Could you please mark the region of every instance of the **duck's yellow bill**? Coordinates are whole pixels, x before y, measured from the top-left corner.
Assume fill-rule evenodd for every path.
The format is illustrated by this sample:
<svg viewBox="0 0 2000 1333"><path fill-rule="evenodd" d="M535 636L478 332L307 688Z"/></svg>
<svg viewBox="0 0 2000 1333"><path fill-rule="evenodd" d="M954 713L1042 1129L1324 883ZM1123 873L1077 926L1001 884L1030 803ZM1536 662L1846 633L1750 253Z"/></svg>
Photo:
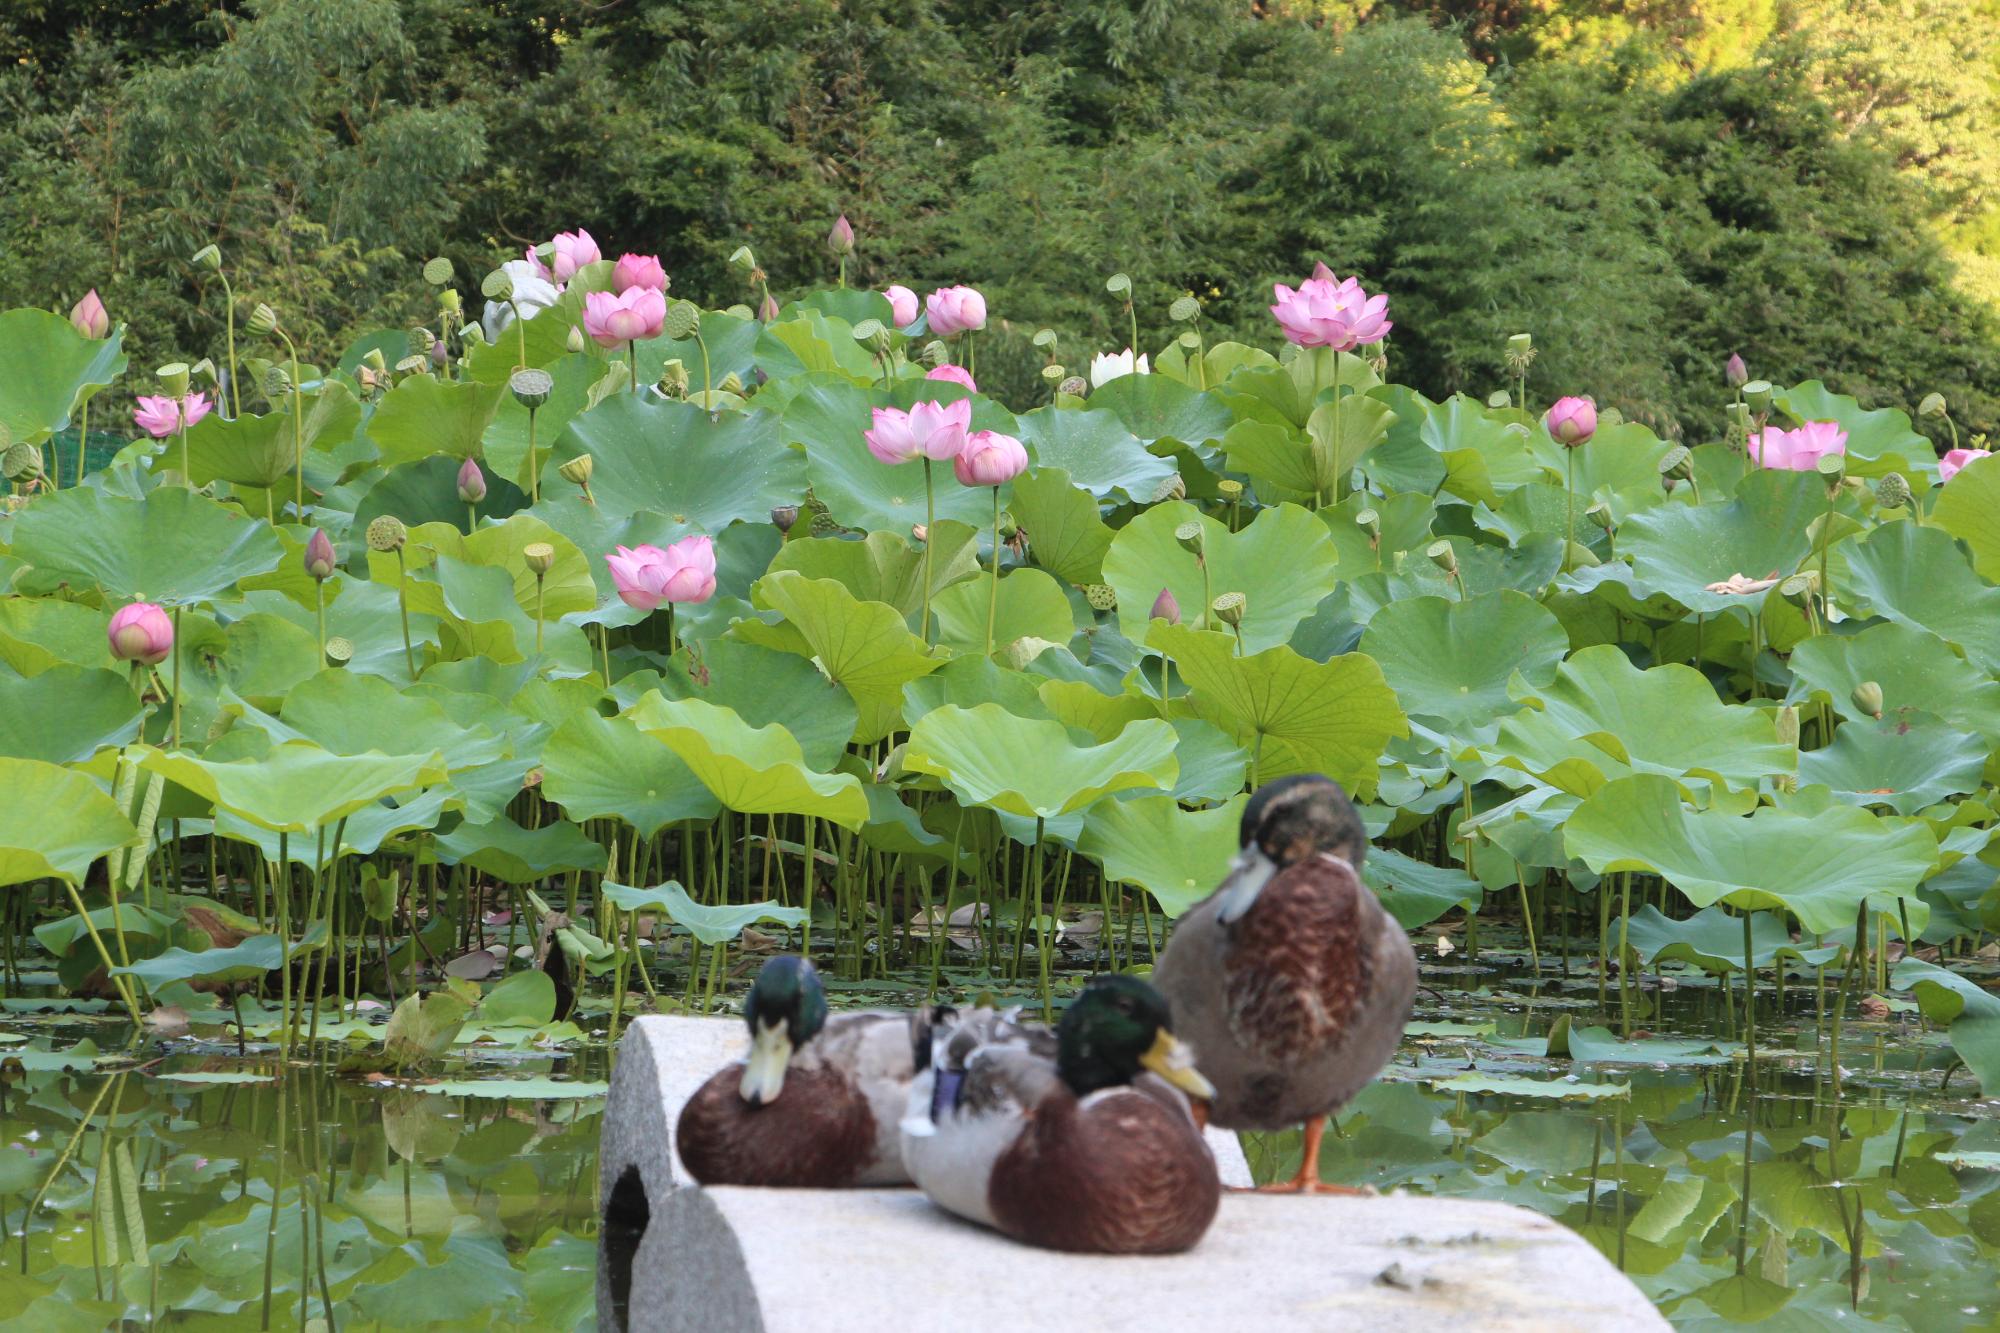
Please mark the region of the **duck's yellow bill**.
<svg viewBox="0 0 2000 1333"><path fill-rule="evenodd" d="M739 1095L752 1106L765 1105L775 1101L781 1093L793 1048L785 1026L781 1023L770 1027L760 1026L753 1036L752 1046L739 1081Z"/></svg>
<svg viewBox="0 0 2000 1333"><path fill-rule="evenodd" d="M1211 1100L1215 1095L1214 1086L1194 1067L1194 1052L1190 1046L1162 1027L1151 1047L1141 1059L1142 1065L1189 1095Z"/></svg>

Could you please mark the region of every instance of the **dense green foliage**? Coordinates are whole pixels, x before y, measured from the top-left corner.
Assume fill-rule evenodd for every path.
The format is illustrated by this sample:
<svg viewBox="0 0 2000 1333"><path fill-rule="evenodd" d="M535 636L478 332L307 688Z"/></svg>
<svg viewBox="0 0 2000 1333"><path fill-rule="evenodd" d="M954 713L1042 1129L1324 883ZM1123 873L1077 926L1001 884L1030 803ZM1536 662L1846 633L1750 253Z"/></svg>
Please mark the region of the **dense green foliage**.
<svg viewBox="0 0 2000 1333"><path fill-rule="evenodd" d="M1436 392L1500 389L1505 335L1536 333L1536 396L1586 391L1667 432L1710 439L1719 428L1720 362L1734 349L1774 383L1821 375L1836 389L1908 405L1935 388L1978 430L1996 424L1994 318L1979 301L1993 176L1991 4L1850 6L1753 0L1699 8L1601 3L1236 6L1215 0L935 3L562 4L554 0L269 0L246 4L33 0L0 16L0 302L62 306L98 286L143 365L213 350L223 321L222 293L186 257L211 238L224 246L242 298L280 306L314 358L334 355L358 329L427 317L413 267L438 244L465 266L568 226L589 226L608 249L661 250L681 292L715 306L750 296L726 257L751 243L783 296L831 276L824 229L843 210L861 230L860 282L978 280L1012 330L1056 327L1067 363L1128 337L1100 279L1120 269L1135 277L1143 344L1162 344L1165 305L1191 290L1226 334L1260 328L1271 280L1296 280L1318 257L1397 294L1396 375ZM1020 337L993 345L986 379L1020 402L1039 358ZM1973 266L1957 280L1947 241Z"/></svg>

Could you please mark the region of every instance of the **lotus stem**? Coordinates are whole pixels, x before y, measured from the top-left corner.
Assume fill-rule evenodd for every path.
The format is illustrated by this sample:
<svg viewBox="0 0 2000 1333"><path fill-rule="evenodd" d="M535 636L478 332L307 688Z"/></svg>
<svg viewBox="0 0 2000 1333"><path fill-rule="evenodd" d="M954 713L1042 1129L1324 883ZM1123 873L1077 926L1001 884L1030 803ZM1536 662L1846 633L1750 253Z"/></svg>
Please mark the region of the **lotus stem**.
<svg viewBox="0 0 2000 1333"><path fill-rule="evenodd" d="M1533 917L1529 902L1527 887L1520 877L1520 865L1516 861L1517 885L1525 928L1533 973L1538 983L1541 975L1541 967Z"/></svg>
<svg viewBox="0 0 2000 1333"><path fill-rule="evenodd" d="M1621 919L1619 925L1618 952L1620 967L1621 1039L1630 1041L1631 1030L1629 965L1627 961L1631 871L1621 871Z"/></svg>
<svg viewBox="0 0 2000 1333"><path fill-rule="evenodd" d="M83 482L86 468L89 410L90 404L86 397L80 408L80 430L77 457L76 484L80 486ZM59 489L60 481L60 457L53 457L55 466L52 471ZM51 450L52 457L55 453L53 444Z"/></svg>
<svg viewBox="0 0 2000 1333"><path fill-rule="evenodd" d="M1828 568L1831 521L1835 513L1838 490L1838 485L1829 485L1828 490L1827 510L1822 519L1819 537L1819 586L1821 614L1825 624L1820 632L1830 632L1831 622L1831 591Z"/></svg>
<svg viewBox="0 0 2000 1333"><path fill-rule="evenodd" d="M710 413L712 419L715 414L715 407L712 397L712 372L709 352L699 326L699 317L697 316L694 336L702 356L704 377L704 406Z"/></svg>
<svg viewBox="0 0 2000 1333"><path fill-rule="evenodd" d="M397 589L402 634L406 655L406 665L413 683L417 678L409 621L405 583L407 576L405 559L400 544L396 549L399 574Z"/></svg>
<svg viewBox="0 0 2000 1333"><path fill-rule="evenodd" d="M241 416L240 393L235 344L235 330L233 289L219 266L216 271L225 291L226 319L226 354L231 402L230 415L233 420Z"/></svg>
<svg viewBox="0 0 2000 1333"><path fill-rule="evenodd" d="M193 490L187 433L186 407L184 399L176 399L176 438L179 445L181 464L180 469L184 486Z"/></svg>
<svg viewBox="0 0 2000 1333"><path fill-rule="evenodd" d="M171 729L172 747L176 750L180 749L181 731L181 668L182 652L181 617L182 607L177 604L173 609L174 642L172 646L173 666Z"/></svg>
<svg viewBox="0 0 2000 1333"><path fill-rule="evenodd" d="M985 654L991 657L997 614L997 603L1001 546L1000 535L1001 502L999 486L994 486L993 491L993 545L989 600L989 610L986 629ZM930 547L927 528L926 554L928 562ZM928 570L926 582L928 587Z"/></svg>
<svg viewBox="0 0 2000 1333"><path fill-rule="evenodd" d="M976 347L974 335L970 330L964 334L967 373L976 380Z"/></svg>
<svg viewBox="0 0 2000 1333"><path fill-rule="evenodd" d="M538 659L543 652L544 634L544 577L537 572L536 581L535 618L536 626L536 652Z"/></svg>
<svg viewBox="0 0 2000 1333"><path fill-rule="evenodd" d="M289 955L291 942L290 913L291 882L288 831L279 831L279 861L275 871L273 887L277 917L277 926L281 944L281 960L280 964L282 1017L280 1023L281 1057L289 1058L294 1030L292 978Z"/></svg>
<svg viewBox="0 0 2000 1333"><path fill-rule="evenodd" d="M1752 912L1746 906L1742 919L1745 989L1744 1026L1746 1046L1745 1075L1751 1095L1745 1106L1745 1139L1742 1197L1735 1271L1740 1275L1745 1271L1751 1183L1751 1141L1754 1123L1756 1057L1755 1038L1754 993L1755 980Z"/></svg>
<svg viewBox="0 0 2000 1333"><path fill-rule="evenodd" d="M923 460L927 517L924 540L923 587L922 591L920 633L926 646L930 646L930 607L932 583L933 533L935 518L932 460L927 456Z"/></svg>
<svg viewBox="0 0 2000 1333"><path fill-rule="evenodd" d="M1566 539L1560 570L1564 573L1569 572L1571 565L1571 547L1574 541L1574 474L1575 448L1566 448L1566 464L1565 500L1566 504Z"/></svg>
<svg viewBox="0 0 2000 1333"><path fill-rule="evenodd" d="M476 532L478 519L476 503L468 502L468 527L467 531L468 537Z"/></svg>
<svg viewBox="0 0 2000 1333"><path fill-rule="evenodd" d="M1170 707L1168 691L1168 679L1169 663L1166 655L1163 651L1160 655L1160 705L1162 719L1170 718Z"/></svg>
<svg viewBox="0 0 2000 1333"><path fill-rule="evenodd" d="M1138 347L1139 339L1136 320L1136 307L1134 297L1128 287L1125 301L1130 331L1130 338L1129 349L1136 360L1138 353Z"/></svg>
<svg viewBox="0 0 2000 1333"><path fill-rule="evenodd" d="M324 668L326 657L326 644L324 583L315 579L316 605L316 623L319 654L319 665Z"/></svg>
<svg viewBox="0 0 2000 1333"><path fill-rule="evenodd" d="M628 361L630 369L630 392L635 395L638 391L636 365L636 340L628 340Z"/></svg>
<svg viewBox="0 0 2000 1333"><path fill-rule="evenodd" d="M281 327L274 330L285 342L289 353L291 376L290 390L293 403L295 456L295 506L301 519L304 515L303 494L303 409L302 388L299 377L299 364L295 343Z"/></svg>
<svg viewBox="0 0 2000 1333"><path fill-rule="evenodd" d="M528 468L530 487L531 506L539 504L539 471L537 463L536 419L536 408L530 407L528 411Z"/></svg>
<svg viewBox="0 0 2000 1333"><path fill-rule="evenodd" d="M135 1025L142 1023L142 1017L134 994L130 987L131 978L116 973L116 965L100 933L92 921L80 895L72 882L65 877L62 882L97 951L106 971L125 1003Z"/></svg>

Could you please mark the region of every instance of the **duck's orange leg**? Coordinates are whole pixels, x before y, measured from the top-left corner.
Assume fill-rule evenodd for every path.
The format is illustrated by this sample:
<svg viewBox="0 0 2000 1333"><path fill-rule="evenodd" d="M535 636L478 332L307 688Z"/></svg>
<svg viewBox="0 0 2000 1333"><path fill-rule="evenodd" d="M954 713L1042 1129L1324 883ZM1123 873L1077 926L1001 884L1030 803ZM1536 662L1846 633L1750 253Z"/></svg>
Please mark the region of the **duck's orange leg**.
<svg viewBox="0 0 2000 1333"><path fill-rule="evenodd" d="M1298 1173L1289 1181L1275 1182L1259 1187L1257 1192L1315 1194L1361 1197L1372 1197L1376 1191L1366 1187L1356 1188L1323 1181L1319 1177L1319 1156L1325 1128L1325 1117L1317 1117L1305 1124L1302 1160Z"/></svg>

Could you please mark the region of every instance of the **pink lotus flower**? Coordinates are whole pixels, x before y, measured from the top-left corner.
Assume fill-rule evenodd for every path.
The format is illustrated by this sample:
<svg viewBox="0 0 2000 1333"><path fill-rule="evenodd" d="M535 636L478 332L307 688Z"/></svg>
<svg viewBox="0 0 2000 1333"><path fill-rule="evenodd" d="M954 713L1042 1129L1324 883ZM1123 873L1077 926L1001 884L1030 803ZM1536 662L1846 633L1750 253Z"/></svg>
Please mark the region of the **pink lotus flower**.
<svg viewBox="0 0 2000 1333"><path fill-rule="evenodd" d="M622 293L634 287L646 288L664 293L668 285L667 275L659 257L625 253L617 262L612 272L611 289Z"/></svg>
<svg viewBox="0 0 2000 1333"><path fill-rule="evenodd" d="M1591 439L1597 427L1597 413L1594 400L1588 397L1569 396L1557 400L1545 414L1545 426L1551 438L1566 448L1578 448Z"/></svg>
<svg viewBox="0 0 2000 1333"><path fill-rule="evenodd" d="M873 428L864 433L865 442L875 458L886 464L895 465L921 458L939 461L955 458L964 448L971 418L970 399L961 399L951 403L919 402L906 412L891 408L876 408L873 413Z"/></svg>
<svg viewBox="0 0 2000 1333"><path fill-rule="evenodd" d="M1847 433L1834 422L1807 422L1794 431L1767 426L1759 436L1752 438L1750 445L1751 455L1760 467L1780 470L1815 471L1821 456L1846 453Z"/></svg>
<svg viewBox="0 0 2000 1333"><path fill-rule="evenodd" d="M101 339L108 335L109 327L108 313L97 292L93 287L72 309L69 315L70 322L83 337L94 339Z"/></svg>
<svg viewBox="0 0 2000 1333"><path fill-rule="evenodd" d="M1287 339L1301 346L1325 346L1339 352L1380 341L1394 326L1385 318L1387 295L1369 296L1354 277L1337 282L1325 263L1318 263L1313 274L1296 291L1283 284L1273 285L1277 303L1270 307Z"/></svg>
<svg viewBox="0 0 2000 1333"><path fill-rule="evenodd" d="M526 253L526 257L540 274L559 286L567 283L581 267L599 261L602 257L599 247L587 231L580 228L574 232L558 233L551 241L552 253L546 266L533 246Z"/></svg>
<svg viewBox="0 0 2000 1333"><path fill-rule="evenodd" d="M613 348L638 340L656 337L661 333L665 314L665 298L663 293L651 288L634 286L615 296L608 292L591 292L586 295L583 315L585 332L602 347Z"/></svg>
<svg viewBox="0 0 2000 1333"><path fill-rule="evenodd" d="M155 438L165 438L174 434L180 428L183 411L185 415L185 424L190 428L210 413L211 407L204 393L197 391L188 395L177 408L176 400L165 396L150 395L137 397L134 413L135 422Z"/></svg>
<svg viewBox="0 0 2000 1333"><path fill-rule="evenodd" d="M1940 484L1947 482L1966 466L1978 459L1990 456L1990 451L1985 449L1956 448L1947 452L1940 460L1938 469Z"/></svg>
<svg viewBox="0 0 2000 1333"><path fill-rule="evenodd" d="M716 562L711 538L697 535L684 538L663 549L648 544L629 549L622 546L606 557L619 597L629 606L650 612L663 603L697 603L709 600L715 589Z"/></svg>
<svg viewBox="0 0 2000 1333"><path fill-rule="evenodd" d="M954 460L954 471L959 483L968 486L999 486L1019 475L1028 466L1028 456L1019 439L990 430L983 430L969 434L961 451Z"/></svg>
<svg viewBox="0 0 2000 1333"><path fill-rule="evenodd" d="M899 328L907 326L917 318L919 313L919 299L910 288L900 285L892 285L882 293L891 303L893 323Z"/></svg>
<svg viewBox="0 0 2000 1333"><path fill-rule="evenodd" d="M934 368L928 372L925 378L932 381L940 381L958 384L972 392L977 392L977 386L971 374L965 368L950 364L945 364Z"/></svg>
<svg viewBox="0 0 2000 1333"><path fill-rule="evenodd" d="M468 457L461 466L456 479L457 494L462 503L477 504L486 498L488 489L485 478L476 459Z"/></svg>
<svg viewBox="0 0 2000 1333"><path fill-rule="evenodd" d="M156 604L141 602L128 605L114 614L106 628L110 649L114 658L121 661L137 661L148 667L165 660L172 651L174 639L173 623L167 612Z"/></svg>
<svg viewBox="0 0 2000 1333"><path fill-rule="evenodd" d="M983 329L987 318L986 304L982 294L969 287L960 285L936 290L925 299L930 331L940 337L952 337L964 332Z"/></svg>

